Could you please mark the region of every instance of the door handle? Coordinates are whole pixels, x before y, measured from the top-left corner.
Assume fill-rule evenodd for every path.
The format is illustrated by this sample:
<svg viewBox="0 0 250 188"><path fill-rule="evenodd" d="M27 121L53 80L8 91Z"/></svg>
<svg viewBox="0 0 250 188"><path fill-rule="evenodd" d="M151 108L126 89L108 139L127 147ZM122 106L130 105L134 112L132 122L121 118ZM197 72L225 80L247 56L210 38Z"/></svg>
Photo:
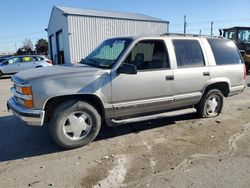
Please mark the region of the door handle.
<svg viewBox="0 0 250 188"><path fill-rule="evenodd" d="M208 72L203 72L203 76L210 76L210 73Z"/></svg>
<svg viewBox="0 0 250 188"><path fill-rule="evenodd" d="M174 80L174 75L168 75L164 78L166 78L166 80Z"/></svg>

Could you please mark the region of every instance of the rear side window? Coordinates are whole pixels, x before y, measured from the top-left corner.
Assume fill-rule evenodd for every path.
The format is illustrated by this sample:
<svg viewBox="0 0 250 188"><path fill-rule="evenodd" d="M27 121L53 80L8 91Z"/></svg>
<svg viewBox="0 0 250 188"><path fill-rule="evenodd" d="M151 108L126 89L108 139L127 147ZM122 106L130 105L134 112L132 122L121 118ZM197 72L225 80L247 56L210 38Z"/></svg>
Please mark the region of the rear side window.
<svg viewBox="0 0 250 188"><path fill-rule="evenodd" d="M179 67L195 67L204 66L204 59L203 54L199 41L195 40L191 40L175 39L177 40L173 40L173 43L175 51L177 63L178 68Z"/></svg>
<svg viewBox="0 0 250 188"><path fill-rule="evenodd" d="M34 57L35 59L35 61L43 61L45 59L43 57L38 56Z"/></svg>
<svg viewBox="0 0 250 188"><path fill-rule="evenodd" d="M236 64L241 64L242 62L241 56L240 55L233 41L228 40L216 39L207 39L212 49L215 59L217 65L221 65Z"/></svg>

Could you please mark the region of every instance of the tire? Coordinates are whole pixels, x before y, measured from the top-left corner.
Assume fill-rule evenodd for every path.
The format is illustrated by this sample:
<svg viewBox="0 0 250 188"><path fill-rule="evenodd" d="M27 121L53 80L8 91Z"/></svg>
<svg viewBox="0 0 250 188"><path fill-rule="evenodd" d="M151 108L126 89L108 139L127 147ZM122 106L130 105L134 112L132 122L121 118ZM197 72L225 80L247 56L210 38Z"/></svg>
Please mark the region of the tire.
<svg viewBox="0 0 250 188"><path fill-rule="evenodd" d="M0 78L1 80L3 75L1 71L0 70Z"/></svg>
<svg viewBox="0 0 250 188"><path fill-rule="evenodd" d="M61 147L67 149L71 149L83 146L93 141L97 136L100 130L101 126L101 119L100 115L96 109L91 105L85 102L79 101L67 101L56 108L50 123L49 127L50 133L54 141Z"/></svg>
<svg viewBox="0 0 250 188"><path fill-rule="evenodd" d="M220 90L216 89L210 89L212 90L208 90L203 96L201 100L197 106L196 108L197 108L198 115L201 117L205 117L207 118L214 117L218 116L221 112L223 107L223 95Z"/></svg>

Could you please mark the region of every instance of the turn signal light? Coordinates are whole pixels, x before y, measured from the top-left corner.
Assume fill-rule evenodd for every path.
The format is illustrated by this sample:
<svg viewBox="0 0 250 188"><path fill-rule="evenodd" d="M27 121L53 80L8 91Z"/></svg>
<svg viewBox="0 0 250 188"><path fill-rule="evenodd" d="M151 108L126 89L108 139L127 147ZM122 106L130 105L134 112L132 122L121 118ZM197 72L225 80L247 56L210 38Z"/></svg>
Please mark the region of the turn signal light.
<svg viewBox="0 0 250 188"><path fill-rule="evenodd" d="M25 87L22 87L22 93L25 95L32 95L31 87L27 86L23 86Z"/></svg>
<svg viewBox="0 0 250 188"><path fill-rule="evenodd" d="M33 101L31 100L24 100L24 106L28 108L32 108L33 106Z"/></svg>

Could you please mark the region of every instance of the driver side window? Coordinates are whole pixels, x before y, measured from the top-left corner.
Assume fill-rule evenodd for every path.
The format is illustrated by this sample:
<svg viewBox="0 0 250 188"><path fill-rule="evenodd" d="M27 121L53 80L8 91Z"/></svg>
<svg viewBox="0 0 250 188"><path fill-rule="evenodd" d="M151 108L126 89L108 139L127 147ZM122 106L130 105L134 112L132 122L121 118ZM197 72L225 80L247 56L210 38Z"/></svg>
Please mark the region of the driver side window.
<svg viewBox="0 0 250 188"><path fill-rule="evenodd" d="M126 59L125 62L126 63L134 64L137 68L137 70L158 69L170 68L169 64L169 60L164 41L158 40L145 40L137 43L132 50Z"/></svg>

